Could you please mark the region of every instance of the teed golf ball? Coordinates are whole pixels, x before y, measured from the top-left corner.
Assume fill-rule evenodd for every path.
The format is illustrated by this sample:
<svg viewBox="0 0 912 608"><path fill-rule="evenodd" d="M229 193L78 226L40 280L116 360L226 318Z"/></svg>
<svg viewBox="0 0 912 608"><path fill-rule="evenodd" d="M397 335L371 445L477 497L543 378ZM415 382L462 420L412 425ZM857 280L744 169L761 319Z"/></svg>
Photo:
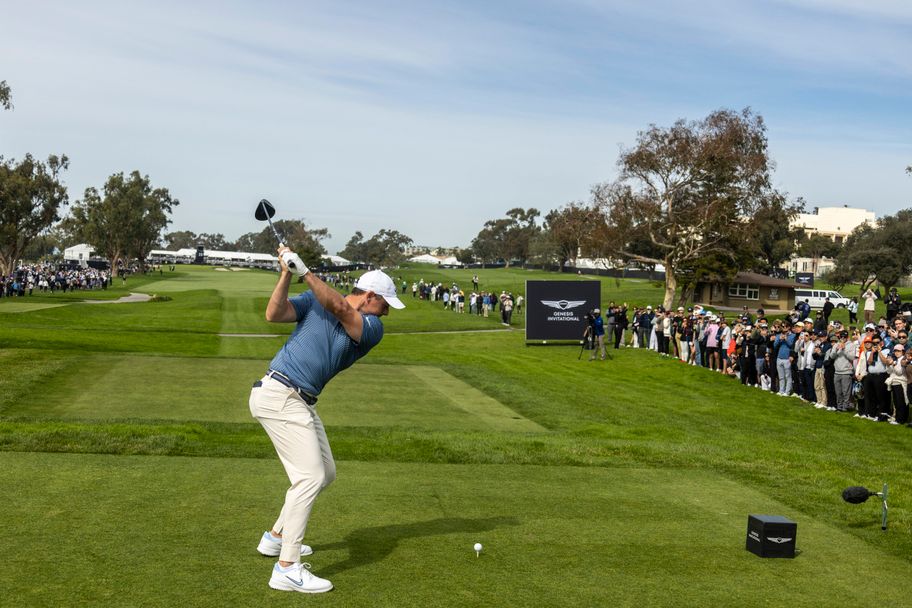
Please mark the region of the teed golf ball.
<svg viewBox="0 0 912 608"><path fill-rule="evenodd" d="M481 551L483 547L481 543L475 543L474 546L474 550L477 552Z"/></svg>

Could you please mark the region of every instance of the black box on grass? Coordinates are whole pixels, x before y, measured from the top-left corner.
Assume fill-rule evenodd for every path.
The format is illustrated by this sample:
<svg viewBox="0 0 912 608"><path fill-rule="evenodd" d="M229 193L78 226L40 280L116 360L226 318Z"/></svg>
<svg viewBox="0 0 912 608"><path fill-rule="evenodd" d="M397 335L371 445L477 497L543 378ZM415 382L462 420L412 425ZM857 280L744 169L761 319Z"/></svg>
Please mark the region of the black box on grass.
<svg viewBox="0 0 912 608"><path fill-rule="evenodd" d="M746 549L761 557L794 558L797 529L798 524L782 516L770 515L749 515L747 532Z"/></svg>

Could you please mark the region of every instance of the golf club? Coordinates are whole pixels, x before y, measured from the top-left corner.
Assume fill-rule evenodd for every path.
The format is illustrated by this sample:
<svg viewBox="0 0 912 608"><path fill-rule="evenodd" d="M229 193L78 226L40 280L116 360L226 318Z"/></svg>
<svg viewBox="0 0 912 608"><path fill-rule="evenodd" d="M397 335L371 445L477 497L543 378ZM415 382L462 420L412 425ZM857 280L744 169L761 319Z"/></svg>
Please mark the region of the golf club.
<svg viewBox="0 0 912 608"><path fill-rule="evenodd" d="M258 205L255 214L256 219L260 221L267 221L277 240L280 248L284 246L283 240L272 223L271 219L275 214L275 209L268 200L262 198Z"/></svg>
<svg viewBox="0 0 912 608"><path fill-rule="evenodd" d="M881 492L873 492L862 486L852 486L844 489L842 494L843 500L852 504L859 504L867 501L869 497L874 496L880 497L882 502L881 518L882 530L887 530L887 525L888 507L887 503L888 495L888 486L885 482Z"/></svg>
<svg viewBox="0 0 912 608"><path fill-rule="evenodd" d="M260 221L267 221L277 240L280 248L285 247L284 241L276 229L271 220L275 213L275 209L269 201L265 199L261 199L257 206L255 213L255 218ZM291 252L285 252L282 257L287 267L297 273L299 277L306 273L306 268L305 266L303 272L299 270L294 260L297 256Z"/></svg>

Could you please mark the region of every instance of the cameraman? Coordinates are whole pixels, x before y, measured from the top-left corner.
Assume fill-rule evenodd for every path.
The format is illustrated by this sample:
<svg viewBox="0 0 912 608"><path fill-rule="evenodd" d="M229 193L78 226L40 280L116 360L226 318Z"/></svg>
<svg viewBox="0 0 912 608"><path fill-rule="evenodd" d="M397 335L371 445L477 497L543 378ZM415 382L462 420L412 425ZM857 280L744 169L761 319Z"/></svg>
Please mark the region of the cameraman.
<svg viewBox="0 0 912 608"><path fill-rule="evenodd" d="M593 339L593 352L589 359L591 361L596 359L596 354L600 352L600 360L606 360L606 351L604 343L604 337L605 333L604 322L599 309L595 307L587 316L588 325L584 334L584 338L588 336Z"/></svg>

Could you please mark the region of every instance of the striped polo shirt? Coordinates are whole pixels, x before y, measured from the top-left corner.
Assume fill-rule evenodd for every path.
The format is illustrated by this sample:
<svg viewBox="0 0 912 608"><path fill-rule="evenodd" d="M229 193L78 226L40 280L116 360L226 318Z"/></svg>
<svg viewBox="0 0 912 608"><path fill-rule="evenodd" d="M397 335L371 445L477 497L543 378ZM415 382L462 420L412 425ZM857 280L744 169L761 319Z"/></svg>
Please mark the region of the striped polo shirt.
<svg viewBox="0 0 912 608"><path fill-rule="evenodd" d="M360 342L356 342L349 337L340 321L320 304L310 290L289 299L297 314L297 324L289 338L270 363L270 368L285 375L298 386L314 396L319 395L328 381L340 372L368 353L383 338L383 326L378 316L362 314L363 328Z"/></svg>

